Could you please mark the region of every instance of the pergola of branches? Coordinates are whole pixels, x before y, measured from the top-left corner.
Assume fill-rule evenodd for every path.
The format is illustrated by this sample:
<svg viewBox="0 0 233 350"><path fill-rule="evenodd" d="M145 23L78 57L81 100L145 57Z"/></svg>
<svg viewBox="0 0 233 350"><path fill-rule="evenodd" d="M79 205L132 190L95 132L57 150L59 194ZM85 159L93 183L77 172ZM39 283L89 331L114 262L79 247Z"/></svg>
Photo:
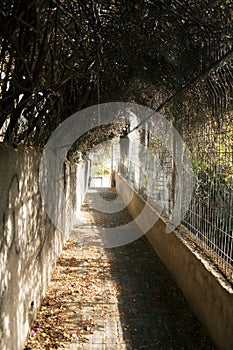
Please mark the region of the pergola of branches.
<svg viewBox="0 0 233 350"><path fill-rule="evenodd" d="M169 101L172 95L173 112L188 109L193 105L193 100L181 102L183 92L188 89L190 94L196 91L197 83L202 86L196 95L197 99L212 96L207 103L212 104L217 108L232 82L232 65L224 65L232 51L232 25L233 17L232 0L217 1L197 0L99 0L48 0L19 0L9 1L1 0L0 25L1 38L0 67L1 80L0 87L0 127L2 140L44 146L51 133L61 122L75 112L93 104L112 101L132 101L154 108L162 109L165 103L170 112ZM224 84L218 82L218 76L208 76L210 70L218 64L222 70L227 70ZM201 81L208 78L204 85ZM214 98L218 94L221 98ZM198 106L194 105L194 112Z"/></svg>

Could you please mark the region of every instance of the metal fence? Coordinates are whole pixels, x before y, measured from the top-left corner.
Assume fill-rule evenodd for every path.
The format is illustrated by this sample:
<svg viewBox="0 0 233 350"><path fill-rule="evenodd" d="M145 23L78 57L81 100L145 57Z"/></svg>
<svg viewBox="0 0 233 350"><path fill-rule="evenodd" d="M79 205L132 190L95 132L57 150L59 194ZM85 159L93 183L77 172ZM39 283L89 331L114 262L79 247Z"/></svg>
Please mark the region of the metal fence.
<svg viewBox="0 0 233 350"><path fill-rule="evenodd" d="M218 266L229 278L233 278L232 270L233 262L233 112L227 112L218 119L213 119L196 129L189 142L189 146L196 178L196 185L194 195L183 223L192 233L198 239L201 246Z"/></svg>
<svg viewBox="0 0 233 350"><path fill-rule="evenodd" d="M229 27L213 31L207 40L203 41L202 49L199 59L199 74L190 81L184 83L182 88L169 97L165 96L164 101L161 97L150 106L160 112L173 123L174 127L178 130L189 149L191 161L195 176L195 185L192 200L181 223L188 229L186 233L193 242L229 280L233 281L233 34ZM145 177L145 165L140 159L140 163L128 161L122 156L119 169L139 193L145 198L159 193L159 199L168 215L173 210L175 203L175 195L176 189L173 182L173 176L175 169L172 160L166 153L158 138L154 137L153 132L148 131L146 136L148 149L156 154L162 166L161 183L147 180L154 178L150 174L156 174L156 164L151 164Z"/></svg>
<svg viewBox="0 0 233 350"><path fill-rule="evenodd" d="M207 255L216 266L229 280L233 280L233 127L233 114L229 114L220 120L220 125L212 121L207 128L205 124L192 132L196 137L190 135L189 149L195 183L191 201L188 207L184 206L185 193L182 194L181 211L187 213L182 218L182 225L186 227L187 231L181 230L201 251ZM177 195L177 182L173 180L176 169L173 156L166 151L160 141L148 132L149 141L146 147L148 151L145 155L145 145L142 146L140 138L131 140L124 140L124 148L121 144L121 154L118 158L118 170L128 181L139 195L156 208L162 209L161 213L170 219L179 199Z"/></svg>

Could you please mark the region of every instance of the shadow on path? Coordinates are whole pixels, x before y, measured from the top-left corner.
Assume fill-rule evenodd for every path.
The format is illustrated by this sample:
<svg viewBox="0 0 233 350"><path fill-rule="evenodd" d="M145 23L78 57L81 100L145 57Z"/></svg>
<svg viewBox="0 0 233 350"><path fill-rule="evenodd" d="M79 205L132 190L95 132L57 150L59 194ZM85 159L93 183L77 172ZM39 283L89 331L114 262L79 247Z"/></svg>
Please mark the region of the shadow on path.
<svg viewBox="0 0 233 350"><path fill-rule="evenodd" d="M110 249L106 249L110 264L111 277L116 281L118 307L124 342L126 343L128 349L198 349L216 349L186 302L181 292L170 274L153 250L145 236L127 245ZM116 227L124 224L130 221L131 219L127 209L117 213L109 214L100 213L91 207L90 202L84 208L92 218L96 226L107 227L112 227L114 222ZM101 197L110 202L116 197L107 189L101 191Z"/></svg>
<svg viewBox="0 0 233 350"><path fill-rule="evenodd" d="M126 209L111 214L102 213L91 206L93 193L90 191L83 206L77 226L73 231L65 245L54 272L45 297L30 332L25 349L36 350L46 349L87 350L133 350L148 349L152 350L185 349L215 349L211 342L185 301L182 294L169 273L155 254L145 237L139 239L130 244L112 249L105 249L99 245L98 227L116 227L128 223L131 219ZM110 206L117 194L103 188L100 193L100 197L106 200Z"/></svg>

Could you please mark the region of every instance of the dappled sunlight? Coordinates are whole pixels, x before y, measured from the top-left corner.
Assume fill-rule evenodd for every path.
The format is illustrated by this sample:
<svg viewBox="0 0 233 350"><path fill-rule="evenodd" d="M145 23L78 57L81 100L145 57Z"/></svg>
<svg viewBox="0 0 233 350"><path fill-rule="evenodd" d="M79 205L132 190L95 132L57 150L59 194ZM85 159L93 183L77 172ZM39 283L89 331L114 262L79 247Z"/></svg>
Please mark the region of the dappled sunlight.
<svg viewBox="0 0 233 350"><path fill-rule="evenodd" d="M38 182L38 169L41 152L33 150L26 150L23 146L16 149L6 144L1 150L1 160L7 164L6 169L0 168L0 176L3 181L1 184L1 200L0 207L3 219L2 232L0 244L1 304L0 330L1 350L18 350L22 348L28 333L29 328L39 307L46 290L47 285L59 254L61 252L64 240L63 234L54 228L42 207ZM59 210L59 204L57 203L57 207Z"/></svg>
<svg viewBox="0 0 233 350"><path fill-rule="evenodd" d="M72 349L72 344L86 344L86 346L95 342L95 336L99 339L98 343L101 350L101 344L105 343L105 334L104 330L114 313L115 317L119 316L118 305L116 297L116 292L117 288L116 284L112 279L108 254L102 248L92 247L86 247L82 244L76 241L77 236L74 232L66 243L64 249L58 260L57 265L47 291L40 310L35 320L28 339L27 346L34 349L61 348ZM120 344L115 343L116 346Z"/></svg>

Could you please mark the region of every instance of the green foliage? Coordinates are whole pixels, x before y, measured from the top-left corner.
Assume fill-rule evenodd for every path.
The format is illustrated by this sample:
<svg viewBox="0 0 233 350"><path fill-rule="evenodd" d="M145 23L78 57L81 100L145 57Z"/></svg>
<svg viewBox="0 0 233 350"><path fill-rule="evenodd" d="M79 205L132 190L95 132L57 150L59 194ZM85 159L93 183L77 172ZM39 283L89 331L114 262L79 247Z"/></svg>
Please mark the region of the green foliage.
<svg viewBox="0 0 233 350"><path fill-rule="evenodd" d="M197 216L196 227L200 232L211 234L217 246L222 242L226 234L230 234L233 230L232 202L233 178L233 173L232 122L229 116L226 115L221 121L221 123L212 122L210 126L205 128L205 134L203 134L203 144L201 139L193 148L192 153L192 164L196 177L196 190L193 198L194 210Z"/></svg>
<svg viewBox="0 0 233 350"><path fill-rule="evenodd" d="M92 167L91 172L92 176L96 176L96 175L100 176L109 175L111 172L110 168L108 166L100 165L92 165Z"/></svg>

